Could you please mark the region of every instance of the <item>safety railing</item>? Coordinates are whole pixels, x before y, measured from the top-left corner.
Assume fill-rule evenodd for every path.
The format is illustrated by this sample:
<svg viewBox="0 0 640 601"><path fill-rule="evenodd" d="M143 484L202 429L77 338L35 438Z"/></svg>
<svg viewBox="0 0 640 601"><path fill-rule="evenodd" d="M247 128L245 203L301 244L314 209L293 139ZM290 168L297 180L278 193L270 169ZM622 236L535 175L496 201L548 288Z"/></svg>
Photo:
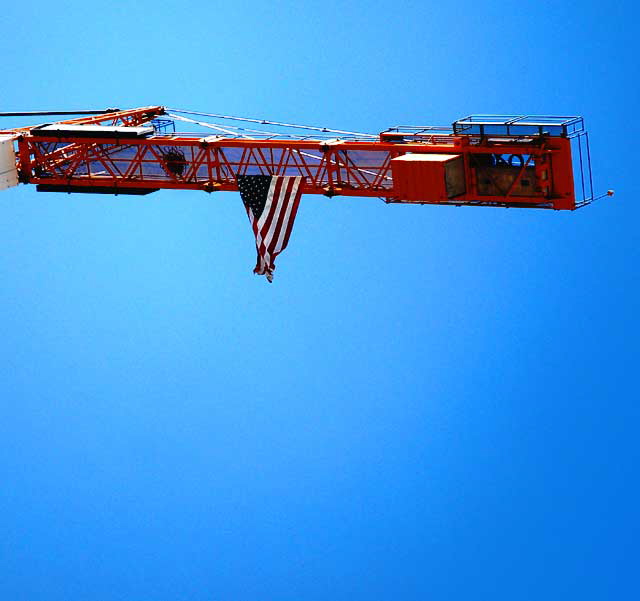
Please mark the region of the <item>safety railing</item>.
<svg viewBox="0 0 640 601"><path fill-rule="evenodd" d="M545 116L531 115L527 116L505 115L471 115L452 123L453 132L457 135L473 135L497 137L556 136L571 138L578 136L585 131L583 118L578 116Z"/></svg>

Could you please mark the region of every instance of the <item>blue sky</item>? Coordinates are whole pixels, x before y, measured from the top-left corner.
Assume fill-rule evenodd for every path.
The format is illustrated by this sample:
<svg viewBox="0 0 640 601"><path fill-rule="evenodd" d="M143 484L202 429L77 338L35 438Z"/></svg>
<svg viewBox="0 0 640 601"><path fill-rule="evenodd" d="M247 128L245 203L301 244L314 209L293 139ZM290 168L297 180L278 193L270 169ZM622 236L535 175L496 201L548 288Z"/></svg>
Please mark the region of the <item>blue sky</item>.
<svg viewBox="0 0 640 601"><path fill-rule="evenodd" d="M13 600L124 599L264 600L483 599L507 600L635 598L637 591L638 485L638 219L635 135L638 9L635 3L560 3L296 2L142 2L95 7L79 2L18 4L3 8L1 111L156 104L376 132L399 123L447 124L470 113L582 114L589 129L597 190L616 189L616 196L576 212L389 206L377 200L304 197L289 247L280 257L273 286L251 273L256 251L239 195L164 191L142 198L41 194L26 185L0 193L0 597Z"/></svg>

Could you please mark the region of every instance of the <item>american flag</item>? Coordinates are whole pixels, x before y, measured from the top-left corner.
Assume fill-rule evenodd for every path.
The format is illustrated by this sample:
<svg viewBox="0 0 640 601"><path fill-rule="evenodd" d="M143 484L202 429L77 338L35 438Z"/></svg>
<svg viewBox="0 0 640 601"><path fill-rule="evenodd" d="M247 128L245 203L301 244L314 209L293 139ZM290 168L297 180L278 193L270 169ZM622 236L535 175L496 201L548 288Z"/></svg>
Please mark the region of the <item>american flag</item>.
<svg viewBox="0 0 640 601"><path fill-rule="evenodd" d="M275 268L275 258L287 246L300 201L302 176L244 175L237 176L238 187L256 238L257 262L254 273L266 276L270 283L273 278L273 272Z"/></svg>

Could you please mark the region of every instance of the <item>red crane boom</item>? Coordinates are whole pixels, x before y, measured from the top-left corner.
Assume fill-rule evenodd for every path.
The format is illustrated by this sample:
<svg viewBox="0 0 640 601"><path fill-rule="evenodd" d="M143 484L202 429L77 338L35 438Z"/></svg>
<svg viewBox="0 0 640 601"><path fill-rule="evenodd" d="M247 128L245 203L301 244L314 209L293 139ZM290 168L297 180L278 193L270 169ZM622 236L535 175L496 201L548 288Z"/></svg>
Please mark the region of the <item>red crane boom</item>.
<svg viewBox="0 0 640 601"><path fill-rule="evenodd" d="M53 124L0 131L0 135L17 145L16 160L17 180L23 183L36 184L41 191L143 194L166 188L212 191L237 191L239 175L302 175L302 192L308 194L379 197L390 203L404 203L573 209L592 200L587 140L581 117L516 117L474 116L456 121L451 129L424 127L397 127L366 139L342 134L331 139L319 134L285 138L259 134L247 135L216 126L216 135L162 133L157 120L164 115L182 119L159 105L61 121ZM572 144L579 152L583 196L577 199L574 190L574 166L572 162Z"/></svg>

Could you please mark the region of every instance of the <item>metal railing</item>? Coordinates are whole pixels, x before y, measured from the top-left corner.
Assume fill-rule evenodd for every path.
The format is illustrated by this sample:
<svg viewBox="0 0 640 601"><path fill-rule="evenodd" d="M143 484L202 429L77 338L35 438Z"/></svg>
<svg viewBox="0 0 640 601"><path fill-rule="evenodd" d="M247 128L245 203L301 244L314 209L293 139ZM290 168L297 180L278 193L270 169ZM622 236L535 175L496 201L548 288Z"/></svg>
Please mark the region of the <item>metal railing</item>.
<svg viewBox="0 0 640 601"><path fill-rule="evenodd" d="M585 131L583 118L578 116L504 115L471 115L453 123L452 127L455 134L490 136L523 137L528 136L558 136L572 138L579 135Z"/></svg>

